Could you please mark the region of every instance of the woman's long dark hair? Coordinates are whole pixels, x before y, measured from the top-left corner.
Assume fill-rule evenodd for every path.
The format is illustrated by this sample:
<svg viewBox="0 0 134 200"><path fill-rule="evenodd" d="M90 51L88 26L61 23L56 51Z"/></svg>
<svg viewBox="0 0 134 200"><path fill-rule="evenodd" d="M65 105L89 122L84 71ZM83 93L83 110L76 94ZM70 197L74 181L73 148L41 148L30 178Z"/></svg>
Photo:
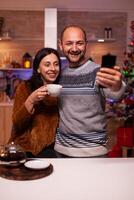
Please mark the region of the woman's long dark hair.
<svg viewBox="0 0 134 200"><path fill-rule="evenodd" d="M41 75L38 71L39 65L42 59L48 55L52 53L56 55L58 59L59 63L60 70L61 72L61 64L60 57L57 51L58 50L56 50L52 48L43 48L41 49L37 52L33 61L33 72L32 77L28 80L28 84L29 84L32 91L33 91L38 88L42 86L43 85L43 81ZM60 71L59 74L57 78L54 82L54 83L58 83L59 81Z"/></svg>

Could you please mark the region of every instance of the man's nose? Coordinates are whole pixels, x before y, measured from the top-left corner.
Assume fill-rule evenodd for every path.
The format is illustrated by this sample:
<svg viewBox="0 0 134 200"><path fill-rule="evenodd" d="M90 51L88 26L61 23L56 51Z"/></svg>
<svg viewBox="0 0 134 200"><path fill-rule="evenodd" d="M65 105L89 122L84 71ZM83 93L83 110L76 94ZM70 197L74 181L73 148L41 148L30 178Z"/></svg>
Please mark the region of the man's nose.
<svg viewBox="0 0 134 200"><path fill-rule="evenodd" d="M72 50L75 51L78 49L76 44L74 43L72 46Z"/></svg>

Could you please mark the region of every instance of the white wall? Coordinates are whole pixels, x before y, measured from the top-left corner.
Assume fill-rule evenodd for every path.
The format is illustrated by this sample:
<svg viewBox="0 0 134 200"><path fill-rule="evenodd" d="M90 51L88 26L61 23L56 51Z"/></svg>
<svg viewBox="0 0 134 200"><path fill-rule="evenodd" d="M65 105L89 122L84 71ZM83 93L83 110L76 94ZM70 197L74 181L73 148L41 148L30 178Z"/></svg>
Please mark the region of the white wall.
<svg viewBox="0 0 134 200"><path fill-rule="evenodd" d="M51 47L57 49L57 9L55 8L51 8L47 9L46 7L45 11L44 28L44 46L49 47Z"/></svg>

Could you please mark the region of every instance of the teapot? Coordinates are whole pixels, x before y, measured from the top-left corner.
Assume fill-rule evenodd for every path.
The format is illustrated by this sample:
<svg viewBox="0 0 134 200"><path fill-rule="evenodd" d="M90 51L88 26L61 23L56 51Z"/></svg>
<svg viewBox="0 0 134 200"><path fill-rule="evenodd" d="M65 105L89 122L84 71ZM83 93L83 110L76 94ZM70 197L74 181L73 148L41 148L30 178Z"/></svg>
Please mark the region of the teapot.
<svg viewBox="0 0 134 200"><path fill-rule="evenodd" d="M17 165L23 164L26 160L26 154L24 150L22 149L20 145L16 144L13 142L10 143L6 145L1 145L0 148L0 165L19 166Z"/></svg>

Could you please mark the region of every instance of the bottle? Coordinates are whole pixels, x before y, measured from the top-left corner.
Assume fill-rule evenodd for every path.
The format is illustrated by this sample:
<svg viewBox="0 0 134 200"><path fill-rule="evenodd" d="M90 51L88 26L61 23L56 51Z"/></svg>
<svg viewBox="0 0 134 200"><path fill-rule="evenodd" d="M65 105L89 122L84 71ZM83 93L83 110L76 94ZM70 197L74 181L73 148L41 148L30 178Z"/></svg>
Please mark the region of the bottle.
<svg viewBox="0 0 134 200"><path fill-rule="evenodd" d="M105 27L104 30L104 38L108 38L106 39L112 38L112 28L110 27Z"/></svg>
<svg viewBox="0 0 134 200"><path fill-rule="evenodd" d="M108 38L108 28L106 26L104 29L104 38Z"/></svg>
<svg viewBox="0 0 134 200"><path fill-rule="evenodd" d="M108 29L108 38L112 38L112 28L110 26Z"/></svg>

